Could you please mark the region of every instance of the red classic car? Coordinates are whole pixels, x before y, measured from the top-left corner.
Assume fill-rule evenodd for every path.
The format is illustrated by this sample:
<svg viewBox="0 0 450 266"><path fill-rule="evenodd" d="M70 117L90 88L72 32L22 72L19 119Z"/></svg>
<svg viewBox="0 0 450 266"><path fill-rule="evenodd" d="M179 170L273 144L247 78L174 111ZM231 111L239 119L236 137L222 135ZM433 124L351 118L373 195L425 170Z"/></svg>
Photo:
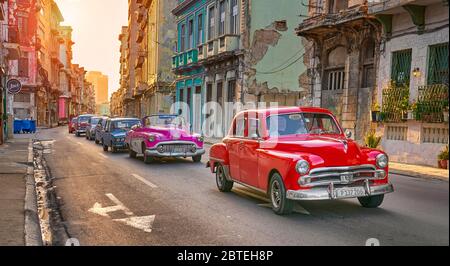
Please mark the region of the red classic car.
<svg viewBox="0 0 450 266"><path fill-rule="evenodd" d="M71 134L75 132L75 125L77 121L78 117L74 117L70 119L69 118L68 128L69 134Z"/></svg>
<svg viewBox="0 0 450 266"><path fill-rule="evenodd" d="M384 199L384 194L393 192L393 188L388 179L388 156L382 151L359 146L356 142L350 139L351 134L343 131L333 114L326 109L316 108L289 107L244 111L236 115L227 137L220 143L211 147L209 161L207 165L216 176L216 182L219 190L223 192L229 192L236 183L267 193L271 201L274 212L278 214L289 214L293 208L293 202L297 200L322 200L352 198L357 198L362 206L368 208L375 208L381 205Z"/></svg>

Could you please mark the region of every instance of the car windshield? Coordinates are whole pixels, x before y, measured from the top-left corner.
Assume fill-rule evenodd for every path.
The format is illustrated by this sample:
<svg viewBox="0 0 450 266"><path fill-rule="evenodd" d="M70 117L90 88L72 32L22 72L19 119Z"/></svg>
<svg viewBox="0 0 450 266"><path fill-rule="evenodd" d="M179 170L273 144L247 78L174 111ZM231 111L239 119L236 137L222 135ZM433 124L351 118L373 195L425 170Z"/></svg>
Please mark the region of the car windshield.
<svg viewBox="0 0 450 266"><path fill-rule="evenodd" d="M146 118L145 121L145 127L183 127L185 126L185 122L183 117L179 116L169 115L159 115L157 116L151 116Z"/></svg>
<svg viewBox="0 0 450 266"><path fill-rule="evenodd" d="M304 134L340 134L341 132L339 128L336 124L334 120L331 116L327 114L315 113L295 113L291 114L273 115L267 118L267 126L269 133L270 137Z"/></svg>
<svg viewBox="0 0 450 266"><path fill-rule="evenodd" d="M98 123L100 119L101 118L91 118L90 124L91 123L93 125L98 124Z"/></svg>
<svg viewBox="0 0 450 266"><path fill-rule="evenodd" d="M79 119L79 122L88 122L90 118L89 116L85 116L83 117L79 117L78 121Z"/></svg>
<svg viewBox="0 0 450 266"><path fill-rule="evenodd" d="M138 120L121 120L119 121L114 121L112 124L112 130L119 129L125 130L129 130L135 125L139 124L141 122Z"/></svg>

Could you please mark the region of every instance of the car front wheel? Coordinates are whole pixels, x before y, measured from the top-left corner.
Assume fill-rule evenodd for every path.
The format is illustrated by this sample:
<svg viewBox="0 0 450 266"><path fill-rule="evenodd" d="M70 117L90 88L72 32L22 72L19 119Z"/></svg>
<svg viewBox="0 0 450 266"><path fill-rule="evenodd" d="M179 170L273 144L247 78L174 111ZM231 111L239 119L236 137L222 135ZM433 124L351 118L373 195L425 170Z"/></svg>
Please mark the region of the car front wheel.
<svg viewBox="0 0 450 266"><path fill-rule="evenodd" d="M376 208L380 206L383 203L384 199L384 194L380 195L366 197L362 197L358 198L358 200L363 207L366 208Z"/></svg>
<svg viewBox="0 0 450 266"><path fill-rule="evenodd" d="M219 190L219 191L224 192L229 192L232 190L234 183L234 182L227 180L225 172L223 167L220 163L217 167L216 172L216 183Z"/></svg>
<svg viewBox="0 0 450 266"><path fill-rule="evenodd" d="M200 155L196 155L198 156L193 156L192 158L195 163L201 162L202 156Z"/></svg>
<svg viewBox="0 0 450 266"><path fill-rule="evenodd" d="M137 153L134 151L133 151L131 147L128 147L129 153L129 157L132 158L136 158L137 157Z"/></svg>
<svg viewBox="0 0 450 266"><path fill-rule="evenodd" d="M277 214L280 215L290 214L292 212L294 205L293 201L286 198L286 190L283 181L281 177L278 173L274 173L276 174L273 174L270 183L270 187L269 193L271 201L273 211Z"/></svg>
<svg viewBox="0 0 450 266"><path fill-rule="evenodd" d="M146 154L146 147L145 143L142 143L142 152L144 156L144 163L149 164L153 162L154 160L154 158L153 157Z"/></svg>
<svg viewBox="0 0 450 266"><path fill-rule="evenodd" d="M103 151L107 152L108 150L108 146L104 143L103 139L102 141Z"/></svg>

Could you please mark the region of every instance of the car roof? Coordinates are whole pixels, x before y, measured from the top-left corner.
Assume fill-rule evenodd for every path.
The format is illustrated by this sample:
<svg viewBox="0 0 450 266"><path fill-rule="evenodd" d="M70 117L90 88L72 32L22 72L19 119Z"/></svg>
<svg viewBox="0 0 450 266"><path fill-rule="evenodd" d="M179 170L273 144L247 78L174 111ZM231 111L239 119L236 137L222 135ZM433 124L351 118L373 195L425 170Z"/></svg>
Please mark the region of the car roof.
<svg viewBox="0 0 450 266"><path fill-rule="evenodd" d="M138 118L128 118L124 117L126 118L110 118L111 121L118 121L129 120L133 120L140 121L140 119Z"/></svg>
<svg viewBox="0 0 450 266"><path fill-rule="evenodd" d="M92 117L95 115L89 114L86 114L82 115L77 116L79 117Z"/></svg>
<svg viewBox="0 0 450 266"><path fill-rule="evenodd" d="M333 115L332 114L329 110L323 108L315 107L269 107L271 108L255 109L250 109L242 111L239 114L251 112L257 112L255 113L263 114L267 116L273 114L285 114L297 112L310 113L321 113Z"/></svg>

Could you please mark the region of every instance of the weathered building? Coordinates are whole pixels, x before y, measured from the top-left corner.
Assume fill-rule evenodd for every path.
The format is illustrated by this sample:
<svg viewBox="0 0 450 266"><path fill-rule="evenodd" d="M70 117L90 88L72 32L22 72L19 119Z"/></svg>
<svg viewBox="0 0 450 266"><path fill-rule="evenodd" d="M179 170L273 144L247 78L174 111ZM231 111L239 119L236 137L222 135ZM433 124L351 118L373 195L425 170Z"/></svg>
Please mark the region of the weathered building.
<svg viewBox="0 0 450 266"><path fill-rule="evenodd" d="M99 71L88 71L85 76L87 81L91 84L94 90L95 94L95 103L96 107L95 109L95 113L100 114L109 114L109 101L108 96L109 92L108 77Z"/></svg>
<svg viewBox="0 0 450 266"><path fill-rule="evenodd" d="M367 0L342 0L338 1L326 0L311 0L309 3L308 18L303 21L297 29L297 34L307 39L310 43L306 52L305 61L308 65L308 74L310 79L309 96L313 105L330 109L337 117L345 130L352 131L355 139L362 142L365 135L371 128L371 107L376 96L376 72L379 53L379 43L381 36L381 24L373 15L369 15L367 11Z"/></svg>
<svg viewBox="0 0 450 266"><path fill-rule="evenodd" d="M6 95L7 91L5 87L6 87L7 75L7 58L9 54L8 47L9 42L8 29L8 0L1 0L0 3L0 66L0 146L5 141L7 133L7 128L6 99Z"/></svg>
<svg viewBox="0 0 450 266"><path fill-rule="evenodd" d="M436 0L421 1L417 0L387 0L383 1L370 1L369 8L369 14L376 17L383 24L383 35L379 40L380 52L378 67L376 71L378 77L377 90L377 101L381 109L381 120L377 127L378 133L382 135L382 148L389 154L391 159L398 162L436 166L438 154L449 140L448 111L448 86L449 70L448 66L449 32L449 16L448 1ZM389 85L393 80L394 86Z"/></svg>
<svg viewBox="0 0 450 266"><path fill-rule="evenodd" d="M141 0L128 0L128 22L127 33L124 37L126 36L128 45L126 55L126 59L127 67L126 72L127 85L126 92L124 98L124 107L126 116L137 116L137 112L136 107L137 105L135 95L136 81L136 77L135 64L137 59L138 51L138 45L137 40L139 28L138 27L139 25L137 21L138 18L139 6L137 2Z"/></svg>
<svg viewBox="0 0 450 266"><path fill-rule="evenodd" d="M178 38L177 53L173 58L173 70L179 76L177 84L177 102L185 102L190 111L188 115L193 130L217 137L223 137L228 130L231 118L237 110L231 106L235 103L252 103L255 107L257 102L269 103L274 102L280 105L298 105L300 97L308 87L305 81L306 69L303 63L304 46L295 35L295 28L300 21L298 7L302 7L301 1L278 1L262 0L258 1L236 0L186 0L180 2L173 12L177 16L178 28ZM218 103L219 111L203 110L204 104L211 102ZM203 121L212 115L214 121L203 128Z"/></svg>
<svg viewBox="0 0 450 266"><path fill-rule="evenodd" d="M16 38L16 42L20 51L17 56L9 57L7 69L8 75L8 79L18 79L22 85L21 91L16 94L8 94L7 107L6 109L8 113L13 114L14 118L21 119L32 119L36 117L36 106L35 102L36 88L36 58L35 47L33 41L33 30L29 23L33 18L35 10L30 1L21 1L9 0L8 11L9 9L8 20L8 34L12 38Z"/></svg>
<svg viewBox="0 0 450 266"><path fill-rule="evenodd" d="M128 35L128 26L123 26L120 34L118 38L121 44L120 47L120 71L119 69L120 79L119 84L120 86L116 94L112 98L110 102L111 108L111 115L117 115L124 116L127 114L126 109L126 102L129 102L132 98L132 94L128 93L129 83L129 75L128 66L129 68L128 59L129 48Z"/></svg>
<svg viewBox="0 0 450 266"><path fill-rule="evenodd" d="M69 26L60 26L59 28L60 34L62 39L60 43L59 57L61 62L63 66L60 70L59 76L60 82L60 93L58 103L58 121L60 124L64 124L68 122L69 118L74 115L70 111L71 90L70 86L71 84L70 79L72 78L71 65L72 60L73 56L72 51L72 47L74 43L72 40L72 28Z"/></svg>

